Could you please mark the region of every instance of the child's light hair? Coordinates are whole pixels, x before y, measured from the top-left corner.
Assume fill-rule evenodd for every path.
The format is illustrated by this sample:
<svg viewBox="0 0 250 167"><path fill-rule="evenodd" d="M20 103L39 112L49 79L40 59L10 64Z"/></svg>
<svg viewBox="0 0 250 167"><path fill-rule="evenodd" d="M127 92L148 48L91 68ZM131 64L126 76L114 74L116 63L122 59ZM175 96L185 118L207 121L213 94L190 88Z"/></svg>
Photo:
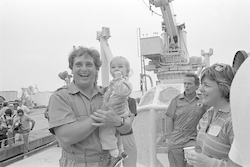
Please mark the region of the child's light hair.
<svg viewBox="0 0 250 167"><path fill-rule="evenodd" d="M120 56L117 56L115 57L111 60L110 65L111 67L112 62L115 60L123 60L124 64L125 62L126 72L126 77L130 77L132 72L132 70L130 68L130 64L128 60L124 57Z"/></svg>

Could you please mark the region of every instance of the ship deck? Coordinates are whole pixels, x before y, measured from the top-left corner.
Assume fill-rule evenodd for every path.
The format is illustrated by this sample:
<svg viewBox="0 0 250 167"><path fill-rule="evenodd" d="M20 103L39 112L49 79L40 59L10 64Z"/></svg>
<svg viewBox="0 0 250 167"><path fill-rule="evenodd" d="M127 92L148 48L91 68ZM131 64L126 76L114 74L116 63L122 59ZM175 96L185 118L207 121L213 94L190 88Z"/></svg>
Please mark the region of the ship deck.
<svg viewBox="0 0 250 167"><path fill-rule="evenodd" d="M12 147L8 147L0 150L0 167L10 166L11 167L55 167L59 166L59 161L61 154L61 148L57 146L57 143L54 137L48 130L48 122L46 118L45 120L44 113L45 109L34 109L30 115L36 122L36 124L33 131L31 131L29 139L30 145L30 150L25 159L25 154L23 154L23 143L18 142L14 145ZM168 165L167 155L165 154L157 154L157 158L166 164L165 167L169 166ZM136 167L143 167L143 165L138 163Z"/></svg>

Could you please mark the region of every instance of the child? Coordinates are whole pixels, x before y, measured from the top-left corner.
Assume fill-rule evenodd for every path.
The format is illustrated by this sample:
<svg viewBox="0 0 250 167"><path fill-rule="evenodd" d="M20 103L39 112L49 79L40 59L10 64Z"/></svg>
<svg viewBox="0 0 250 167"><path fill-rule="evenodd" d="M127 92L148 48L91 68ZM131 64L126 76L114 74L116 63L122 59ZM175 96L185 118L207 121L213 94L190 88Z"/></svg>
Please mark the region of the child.
<svg viewBox="0 0 250 167"><path fill-rule="evenodd" d="M13 122L15 115L14 116L13 111L9 108L5 111L5 115L4 115L1 117L2 121L2 123L4 123L6 128L8 129L7 134L8 140L8 144L10 148L12 145L15 141L14 136L15 138L15 132L13 132L12 128Z"/></svg>
<svg viewBox="0 0 250 167"><path fill-rule="evenodd" d="M104 95L102 104L101 109L106 111L110 109L112 109L112 105L123 101L126 105L128 98L132 91L132 86L128 79L129 74L130 70L130 65L127 59L123 57L115 57L111 60L110 65L110 72L114 79L111 81L109 86L107 90ZM119 134L115 133L117 132L115 127L100 127L99 134L103 150L108 150L111 156L109 161L108 166L117 167L115 166L119 165L122 160L128 157L124 152L124 150L121 139ZM130 112L127 104L126 106L122 111L119 111L121 117L125 118L129 116Z"/></svg>

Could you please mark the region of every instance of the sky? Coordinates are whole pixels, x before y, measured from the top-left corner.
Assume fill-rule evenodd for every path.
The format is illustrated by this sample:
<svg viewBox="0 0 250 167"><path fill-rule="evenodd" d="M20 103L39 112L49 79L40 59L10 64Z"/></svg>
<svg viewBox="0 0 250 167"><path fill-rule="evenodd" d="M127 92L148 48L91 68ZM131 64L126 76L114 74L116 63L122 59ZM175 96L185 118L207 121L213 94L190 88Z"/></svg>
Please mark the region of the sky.
<svg viewBox="0 0 250 167"><path fill-rule="evenodd" d="M58 76L59 72L66 71L71 72L68 66L68 55L74 46L80 46L93 47L100 51L100 43L96 38L97 31L101 31L102 27L109 27L111 36L108 41L113 56L125 56L129 61L134 74L129 78L135 91L140 89L139 73L141 73L140 60L138 49L138 29L140 29L141 37L148 37L162 33L161 28L162 17L151 12L148 7L150 3L146 0L89 0L91 1L82 0L0 0L0 91L16 91L20 92L22 87L37 86L40 91L53 91L65 84ZM250 0L174 0L172 4L176 17L177 23L185 23L187 34L187 47L190 56L201 56L201 49L208 53L210 47L214 50L210 60L211 64L218 62L232 64L235 53L239 50L244 50L249 53L250 51ZM154 87L157 80L155 74L147 72L153 79ZM160 9L153 6L150 8L156 13L161 14Z"/></svg>

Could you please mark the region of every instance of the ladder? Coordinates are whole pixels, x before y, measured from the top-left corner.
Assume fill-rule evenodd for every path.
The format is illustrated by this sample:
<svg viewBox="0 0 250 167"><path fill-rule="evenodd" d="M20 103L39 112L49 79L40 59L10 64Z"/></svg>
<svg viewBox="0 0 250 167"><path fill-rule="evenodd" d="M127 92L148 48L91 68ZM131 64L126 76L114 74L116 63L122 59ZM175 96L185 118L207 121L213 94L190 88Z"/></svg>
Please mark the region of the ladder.
<svg viewBox="0 0 250 167"><path fill-rule="evenodd" d="M142 95L144 91L147 91L147 86L146 77L145 62L145 57L143 56L141 56L141 67L140 82L140 90L142 91Z"/></svg>

